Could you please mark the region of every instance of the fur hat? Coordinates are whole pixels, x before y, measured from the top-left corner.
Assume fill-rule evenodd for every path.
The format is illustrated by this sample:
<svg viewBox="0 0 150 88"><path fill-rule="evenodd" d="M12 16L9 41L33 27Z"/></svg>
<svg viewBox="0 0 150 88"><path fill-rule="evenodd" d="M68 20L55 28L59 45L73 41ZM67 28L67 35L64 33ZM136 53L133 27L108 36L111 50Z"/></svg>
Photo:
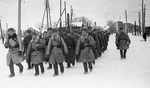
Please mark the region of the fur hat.
<svg viewBox="0 0 150 88"><path fill-rule="evenodd" d="M8 32L10 31L15 32L14 28L10 28L9 27Z"/></svg>
<svg viewBox="0 0 150 88"><path fill-rule="evenodd" d="M52 29L52 31L53 33L58 31L58 29Z"/></svg>
<svg viewBox="0 0 150 88"><path fill-rule="evenodd" d="M25 31L28 33L29 33L33 32L29 29Z"/></svg>
<svg viewBox="0 0 150 88"><path fill-rule="evenodd" d="M52 28L48 28L47 31L52 30Z"/></svg>
<svg viewBox="0 0 150 88"><path fill-rule="evenodd" d="M32 32L32 35L37 35L37 33L36 32Z"/></svg>

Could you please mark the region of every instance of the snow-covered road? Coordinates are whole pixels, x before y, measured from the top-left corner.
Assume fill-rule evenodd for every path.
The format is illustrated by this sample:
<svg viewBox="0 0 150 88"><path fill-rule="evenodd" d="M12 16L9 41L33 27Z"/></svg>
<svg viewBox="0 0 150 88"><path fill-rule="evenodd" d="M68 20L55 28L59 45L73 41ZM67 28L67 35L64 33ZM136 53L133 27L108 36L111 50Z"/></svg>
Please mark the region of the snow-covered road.
<svg viewBox="0 0 150 88"><path fill-rule="evenodd" d="M65 66L65 70L64 74L60 74L59 76L55 77L51 76L53 75L53 69L49 70L46 69L47 65L46 63L45 67L45 73L40 75L36 77L34 75L34 69L30 70L27 70L27 65L25 61L22 63L24 66L24 72L21 74L19 74L18 68L19 67L15 66L15 70L16 76L12 78L8 78L9 73L9 69L6 65L6 57L7 51L3 46L1 43L0 48L0 77L0 88L150 88L150 38L148 38L147 42L141 41L143 37L139 36L134 36L130 34L129 33L131 40L131 44L129 49L127 52L127 58L123 60L120 59L120 57L119 50L116 49L115 42L115 35L111 35L110 38L108 49L102 56L102 57L97 60L96 61L96 65L94 65L94 67L93 72L89 72L87 75L83 74L83 68L82 63L76 63L75 67L67 68L66 67L66 63L64 64Z"/></svg>

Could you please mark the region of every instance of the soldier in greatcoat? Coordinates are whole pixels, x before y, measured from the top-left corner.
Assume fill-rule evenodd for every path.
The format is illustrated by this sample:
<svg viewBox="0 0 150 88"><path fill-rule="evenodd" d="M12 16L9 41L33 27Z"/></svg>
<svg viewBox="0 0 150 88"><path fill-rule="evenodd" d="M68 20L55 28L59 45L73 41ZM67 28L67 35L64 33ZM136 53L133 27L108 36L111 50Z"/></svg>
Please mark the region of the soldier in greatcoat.
<svg viewBox="0 0 150 88"><path fill-rule="evenodd" d="M97 30L95 28L93 31L91 26L88 27L89 33L89 35L91 35L95 41L95 45L93 51L96 59L97 58L99 57L101 52L100 49L100 45L98 37ZM95 64L95 61L94 62Z"/></svg>
<svg viewBox="0 0 150 88"><path fill-rule="evenodd" d="M88 73L88 69L87 64L89 65L89 68L91 72L93 68L92 63L95 59L95 57L93 51L91 47L95 45L95 41L92 36L89 35L86 29L82 29L81 33L82 31L82 33L79 39L78 40L75 53L77 58L78 56L79 58L79 62L82 62L84 67L84 74L87 74Z"/></svg>
<svg viewBox="0 0 150 88"><path fill-rule="evenodd" d="M47 31L48 32L43 34L45 34L44 40L45 38L46 43L45 48L45 54L44 52L45 56L46 57L44 57L46 62L49 62L49 56L46 55L46 51L49 40L51 38L52 32L52 28L48 28ZM48 69L52 69L52 64L49 63L48 67L46 68Z"/></svg>
<svg viewBox="0 0 150 88"><path fill-rule="evenodd" d="M100 56L102 56L102 52L104 51L102 51L104 43L103 42L101 31L99 29L98 33L97 33L100 46L99 45L100 51L99 49L100 53L99 51Z"/></svg>
<svg viewBox="0 0 150 88"><path fill-rule="evenodd" d="M32 36L32 32L29 28L25 33L25 36L23 40L24 49L24 53L26 56L27 52L27 50L30 40L31 42ZM31 54L30 53L29 57L25 57L29 59L26 59L28 66L27 70L28 68L28 70L32 68L31 58Z"/></svg>
<svg viewBox="0 0 150 88"><path fill-rule="evenodd" d="M145 32L144 31L143 36L144 41L148 40L147 39L147 33Z"/></svg>
<svg viewBox="0 0 150 88"><path fill-rule="evenodd" d="M58 65L59 63L61 73L64 73L64 68L63 63L65 60L64 54L68 53L68 51L65 41L64 43L64 39L58 34L57 29L53 29L52 31L52 33L53 31L52 36L49 40L47 48L46 55L50 56L49 57L49 63L52 64L53 64L54 70L54 75L52 76L57 76L59 74L58 69Z"/></svg>
<svg viewBox="0 0 150 88"><path fill-rule="evenodd" d="M4 43L5 48L9 48L9 50L7 54L7 64L9 67L11 75L10 73L9 77L11 77L15 76L14 68L14 64L15 64L20 68L19 72L22 73L23 71L23 65L21 63L24 59L22 52L23 51L19 49L22 49L20 48L21 46L19 44L19 37L15 32L14 28L9 28L7 32L8 32L8 36L7 34L5 45Z"/></svg>
<svg viewBox="0 0 150 88"><path fill-rule="evenodd" d="M43 51L44 52L45 41L42 39L34 32L33 34L32 32L32 39L29 44L27 52L27 58L30 54L31 52L31 61L35 67L35 74L33 75L38 76L39 74L39 70L38 66L40 66L41 70L41 73L44 73L44 68L43 63L44 55Z"/></svg>
<svg viewBox="0 0 150 88"><path fill-rule="evenodd" d="M125 59L126 57L127 49L128 49L131 42L129 36L128 36L126 32L125 34L125 31L121 26L119 29L119 32L116 37L116 45L118 45L118 49L120 50L121 59Z"/></svg>
<svg viewBox="0 0 150 88"><path fill-rule="evenodd" d="M68 52L69 53L65 54L65 60L67 63L67 68L70 68L72 63L73 67L75 64L75 56L74 58L75 54L76 42L72 35L70 31L67 31L67 34L65 35L67 35L64 39L66 44L68 48Z"/></svg>

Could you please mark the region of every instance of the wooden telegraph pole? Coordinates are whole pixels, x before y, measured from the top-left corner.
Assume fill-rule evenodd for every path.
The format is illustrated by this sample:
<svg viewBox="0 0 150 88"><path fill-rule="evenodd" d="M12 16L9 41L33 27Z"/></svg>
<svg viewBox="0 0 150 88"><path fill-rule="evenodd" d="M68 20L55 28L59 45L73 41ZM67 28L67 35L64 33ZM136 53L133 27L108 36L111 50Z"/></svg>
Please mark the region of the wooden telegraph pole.
<svg viewBox="0 0 150 88"><path fill-rule="evenodd" d="M135 35L136 37L136 20L135 22L135 27L134 25L135 29L134 27Z"/></svg>
<svg viewBox="0 0 150 88"><path fill-rule="evenodd" d="M144 4L144 9L143 13L144 11L143 16L143 31L145 32L146 31L145 28L145 24L146 12L146 4Z"/></svg>
<svg viewBox="0 0 150 88"><path fill-rule="evenodd" d="M40 32L42 32L43 25L45 16L46 14L47 24L47 28L52 27L51 16L50 10L52 9L50 9L49 0L46 0L45 8L42 21Z"/></svg>
<svg viewBox="0 0 150 88"><path fill-rule="evenodd" d="M18 0L18 31L22 30L21 29L21 0Z"/></svg>
<svg viewBox="0 0 150 88"><path fill-rule="evenodd" d="M72 6L71 4L70 11L70 31L72 31L72 23L73 11Z"/></svg>
<svg viewBox="0 0 150 88"><path fill-rule="evenodd" d="M144 1L142 0L142 31L144 34L144 14L143 5Z"/></svg>
<svg viewBox="0 0 150 88"><path fill-rule="evenodd" d="M46 0L46 5L47 17L47 28L49 28L49 18L48 5L48 0ZM41 32L42 32L42 31L41 30Z"/></svg>
<svg viewBox="0 0 150 88"><path fill-rule="evenodd" d="M70 21L69 16L70 18L69 13L67 13L67 28L69 31L70 25Z"/></svg>
<svg viewBox="0 0 150 88"><path fill-rule="evenodd" d="M62 27L62 21L61 16L62 12L61 14L62 10L62 0L60 0L60 30Z"/></svg>
<svg viewBox="0 0 150 88"><path fill-rule="evenodd" d="M66 23L67 16L66 5L66 0L64 3L65 15L65 27L67 27L67 23L66 25L67 21Z"/></svg>
<svg viewBox="0 0 150 88"><path fill-rule="evenodd" d="M1 18L0 20L0 29L2 42L4 45L4 39L3 32L1 24Z"/></svg>
<svg viewBox="0 0 150 88"><path fill-rule="evenodd" d="M125 10L125 16L126 20L125 29L128 34L128 30L127 21L127 10Z"/></svg>
<svg viewBox="0 0 150 88"><path fill-rule="evenodd" d="M141 15L139 10L139 30L141 36Z"/></svg>
<svg viewBox="0 0 150 88"><path fill-rule="evenodd" d="M21 0L18 0L18 34L17 32L18 36L19 48L20 51L24 50L21 48L23 48L22 45L21 32Z"/></svg>
<svg viewBox="0 0 150 88"><path fill-rule="evenodd" d="M59 19L55 26L57 28L58 25L61 19L60 17ZM65 9L64 9L61 14L61 17L65 11Z"/></svg>
<svg viewBox="0 0 150 88"><path fill-rule="evenodd" d="M51 11L50 7L49 0L47 0L47 12L49 16L50 26L51 27L52 27L51 16L50 9Z"/></svg>

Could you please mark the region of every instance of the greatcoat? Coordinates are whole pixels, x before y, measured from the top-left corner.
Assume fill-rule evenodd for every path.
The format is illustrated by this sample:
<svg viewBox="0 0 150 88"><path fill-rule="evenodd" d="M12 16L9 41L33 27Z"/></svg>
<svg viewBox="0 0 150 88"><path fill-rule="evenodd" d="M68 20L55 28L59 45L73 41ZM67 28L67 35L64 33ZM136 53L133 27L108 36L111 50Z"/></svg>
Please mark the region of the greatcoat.
<svg viewBox="0 0 150 88"><path fill-rule="evenodd" d="M20 36L18 36L15 34L14 33L13 37L8 38L5 43L5 45L4 43L5 48L9 48L6 58L7 64L8 67L12 58L13 64L18 64L22 62L23 61L24 61L23 53L22 55L19 55L20 48L19 47L19 40L18 42L19 38L18 37Z"/></svg>
<svg viewBox="0 0 150 88"><path fill-rule="evenodd" d="M37 36L37 39L33 40L30 41L27 51L27 56L28 58L31 53L31 62L34 64L38 64L42 62L43 62L44 58L44 51L45 41L43 39L39 39Z"/></svg>
<svg viewBox="0 0 150 88"><path fill-rule="evenodd" d="M55 64L55 62L59 64L60 63L64 61L65 61L64 53L68 53L68 49L65 42L64 43L64 39L60 36L58 35L54 37L52 36L49 40L46 52L46 55L49 55L49 63L51 64Z"/></svg>
<svg viewBox="0 0 150 88"><path fill-rule="evenodd" d="M79 55L79 60L77 61L82 62L90 62L95 60L95 57L93 51L91 47L95 45L95 41L92 36L86 35L88 36L82 36L79 38L77 43L76 50L75 54L78 55Z"/></svg>

